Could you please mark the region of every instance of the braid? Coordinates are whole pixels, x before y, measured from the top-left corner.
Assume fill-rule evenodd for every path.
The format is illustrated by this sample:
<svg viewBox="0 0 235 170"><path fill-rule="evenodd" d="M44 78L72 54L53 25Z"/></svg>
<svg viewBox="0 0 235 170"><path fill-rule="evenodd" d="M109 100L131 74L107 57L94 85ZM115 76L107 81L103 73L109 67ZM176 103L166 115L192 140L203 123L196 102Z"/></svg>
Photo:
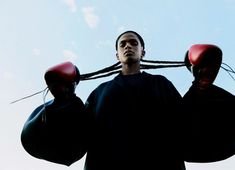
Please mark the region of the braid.
<svg viewBox="0 0 235 170"><path fill-rule="evenodd" d="M121 71L121 64L122 63L118 62L106 68L94 72L83 74L80 75L80 79L81 81L90 80L106 77L111 75L120 73ZM174 68L179 67L186 66L186 63L182 61L167 61L149 60L143 60L142 58L141 62L146 63L148 64L140 64L140 69L150 69L169 68ZM221 68L227 72L232 78L235 82L235 78L231 75L234 74L235 74L235 72L230 66L225 63L222 63ZM45 88L45 89L28 96L22 98L14 101L10 103L12 104L22 100L33 96L43 92L48 92L48 87ZM44 99L46 95L45 93L44 97Z"/></svg>
<svg viewBox="0 0 235 170"><path fill-rule="evenodd" d="M81 81L88 80L96 79L109 76L115 74L120 73L121 71L121 63L119 62L116 63L110 66L105 68L91 73L81 74L80 79ZM149 63L147 64L140 64L140 69L156 69L160 68L175 67L180 67L185 66L185 63L182 61L161 61L147 60L143 60L142 58L141 62L145 63Z"/></svg>
<svg viewBox="0 0 235 170"><path fill-rule="evenodd" d="M94 79L102 77L105 77L111 75L110 73L107 73L108 72L120 69L121 67L120 62L118 62L110 66L100 70L93 72L85 74L80 75L80 80L85 80ZM101 73L105 73L107 74L103 76L96 76L99 74L103 74ZM113 74L117 73L115 72L116 73L111 73ZM92 77L95 76L97 77Z"/></svg>
<svg viewBox="0 0 235 170"><path fill-rule="evenodd" d="M141 59L142 62L153 63L161 63L174 64L184 64L184 62L182 61L166 61L152 60L147 60Z"/></svg>

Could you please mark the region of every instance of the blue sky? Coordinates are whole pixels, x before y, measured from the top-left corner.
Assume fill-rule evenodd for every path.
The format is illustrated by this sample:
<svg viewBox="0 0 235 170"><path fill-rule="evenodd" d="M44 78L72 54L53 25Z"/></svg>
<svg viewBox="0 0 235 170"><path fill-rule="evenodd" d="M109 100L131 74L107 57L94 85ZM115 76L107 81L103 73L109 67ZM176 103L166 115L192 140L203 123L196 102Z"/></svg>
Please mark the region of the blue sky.
<svg viewBox="0 0 235 170"><path fill-rule="evenodd" d="M20 0L0 0L0 7L0 80L1 84L0 93L1 110L0 115L0 132L1 136L0 145L1 170L64 170L69 168L62 165L52 163L34 158L23 149L20 140L20 134L24 123L32 111L44 101L41 94L13 104L8 103L46 88L43 76L46 70L50 67L66 61L72 61L79 69L82 74L98 70L113 64L116 62L114 43L117 36L125 30L135 30L143 36L146 44L146 54L145 59L158 60L183 61L185 54L192 44L203 43L208 43L217 45L223 50L223 61L235 69L234 51L235 47L235 38L234 34L235 28L235 0L146 0L142 1L132 0L60 0ZM186 92L194 78L185 67L153 70L147 70L147 72L164 75L171 80L182 95ZM235 168L235 156L223 161L209 164L187 163L187 170L231 170ZM103 81L110 80L113 76L105 78L81 82L76 91L77 95L85 101L91 91ZM235 94L235 82L225 71L221 69L216 80L215 84ZM70 170L83 170L84 159L71 165ZM49 93L46 100L52 99Z"/></svg>

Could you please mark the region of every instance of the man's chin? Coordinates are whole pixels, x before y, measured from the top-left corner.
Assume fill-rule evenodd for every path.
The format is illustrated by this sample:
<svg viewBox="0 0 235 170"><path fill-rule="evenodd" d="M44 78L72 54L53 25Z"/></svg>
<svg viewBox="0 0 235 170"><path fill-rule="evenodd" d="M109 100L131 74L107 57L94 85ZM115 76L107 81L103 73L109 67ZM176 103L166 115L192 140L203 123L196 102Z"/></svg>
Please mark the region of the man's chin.
<svg viewBox="0 0 235 170"><path fill-rule="evenodd" d="M133 64L138 62L141 61L137 59L132 57L128 57L127 59L126 57L125 63L128 64Z"/></svg>

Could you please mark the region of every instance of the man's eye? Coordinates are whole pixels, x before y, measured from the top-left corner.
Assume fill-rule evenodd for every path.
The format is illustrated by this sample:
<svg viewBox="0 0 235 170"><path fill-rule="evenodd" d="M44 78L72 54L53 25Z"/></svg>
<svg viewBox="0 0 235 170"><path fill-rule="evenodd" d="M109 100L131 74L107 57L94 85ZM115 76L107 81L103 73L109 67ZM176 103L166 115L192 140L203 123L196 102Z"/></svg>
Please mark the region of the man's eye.
<svg viewBox="0 0 235 170"><path fill-rule="evenodd" d="M126 43L122 42L121 44L120 42L120 47L125 47Z"/></svg>
<svg viewBox="0 0 235 170"><path fill-rule="evenodd" d="M137 46L138 44L138 42L134 40L130 42L132 44L130 45Z"/></svg>

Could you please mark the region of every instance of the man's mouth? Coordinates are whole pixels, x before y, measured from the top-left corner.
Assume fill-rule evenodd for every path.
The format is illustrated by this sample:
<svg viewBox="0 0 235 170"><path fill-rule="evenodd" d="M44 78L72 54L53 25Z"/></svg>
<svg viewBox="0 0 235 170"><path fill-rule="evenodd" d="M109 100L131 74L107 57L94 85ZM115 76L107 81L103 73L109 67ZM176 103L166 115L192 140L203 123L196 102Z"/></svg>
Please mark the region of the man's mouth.
<svg viewBox="0 0 235 170"><path fill-rule="evenodd" d="M213 81L212 80L208 78L209 79L203 79L198 82L202 85L208 85L213 83Z"/></svg>
<svg viewBox="0 0 235 170"><path fill-rule="evenodd" d="M124 55L129 56L129 55L133 55L134 53L131 51L128 51L124 52Z"/></svg>

